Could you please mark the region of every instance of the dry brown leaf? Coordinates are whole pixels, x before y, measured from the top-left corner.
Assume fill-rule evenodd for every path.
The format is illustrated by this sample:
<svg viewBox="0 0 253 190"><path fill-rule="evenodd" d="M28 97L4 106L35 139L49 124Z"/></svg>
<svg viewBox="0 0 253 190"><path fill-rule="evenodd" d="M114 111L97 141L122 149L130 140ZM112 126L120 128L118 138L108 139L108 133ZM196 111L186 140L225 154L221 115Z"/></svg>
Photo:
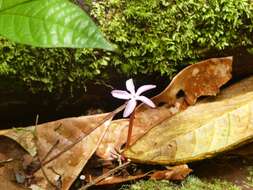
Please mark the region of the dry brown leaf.
<svg viewBox="0 0 253 190"><path fill-rule="evenodd" d="M104 119L107 114L103 114L101 115L80 117L74 118L69 118L43 124L37 126L37 130L38 144L39 146L37 151L40 153L40 159L42 160L53 146L55 146L52 152L52 153L46 160L50 159L70 145L78 139L84 136L89 135L73 147L51 162L44 166L45 171L48 178L54 182L61 177L62 183L62 189L68 189L84 167L86 163L96 150L102 139L110 123L111 122L106 122L98 128L91 133L90 132ZM22 129L16 130L5 131L6 135L7 136L15 140L28 150L34 150L35 146L33 140L33 131L32 133L34 127L30 127L29 130ZM44 178L44 176L40 169L34 175L37 180L36 185L44 189L53 189ZM31 140L29 145L26 138L22 138L22 136L29 137L28 133L30 133L30 138L27 139ZM55 147L57 140L59 142Z"/></svg>
<svg viewBox="0 0 253 190"><path fill-rule="evenodd" d="M197 98L204 95L205 96L209 95L212 96L216 95L219 91L219 88L232 78L232 61L233 61L232 57L226 57L224 58L213 58L203 61L187 67L178 73L173 79L168 87L160 94L156 96L153 100L160 103L162 102L166 103L170 105L174 105L176 101L178 93L183 90L186 102L190 105L192 105L196 103Z"/></svg>
<svg viewBox="0 0 253 190"><path fill-rule="evenodd" d="M17 142L32 156L35 156L37 152L36 147L34 141L34 128L32 127L28 127L24 128L15 128L11 130L4 130L0 131L0 135L2 135L8 137Z"/></svg>
<svg viewBox="0 0 253 190"><path fill-rule="evenodd" d="M185 165L180 165L168 168L167 170L159 171L154 172L150 177L150 179L161 180L165 179L166 180L182 180L186 178L192 171L188 166L189 165L183 164Z"/></svg>
<svg viewBox="0 0 253 190"><path fill-rule="evenodd" d="M46 155L50 147L54 146L55 143L58 139L60 143L59 143L54 150L52 155L48 157L52 157L66 147L74 142L79 138L88 135L82 141L53 161L45 166L46 173L50 179L56 179L60 177L53 172L51 168L59 174L62 180L62 189L68 189L82 170L86 163L96 150L100 143L110 123L111 122L107 122L101 126L91 133L90 132L104 119L105 115L102 115L97 115L96 117L90 116L83 117L77 118L66 119L37 126L37 131L39 142L39 151L42 159ZM38 183L40 187L47 189L50 187L47 182L44 180L40 183ZM42 172L39 171L34 175L39 178L43 176Z"/></svg>
<svg viewBox="0 0 253 190"><path fill-rule="evenodd" d="M16 159L14 160L4 164L0 165L0 189L17 190L24 190L27 189L21 186L16 183L15 182L15 173L18 174L19 170L22 169L22 161L23 157L26 153L18 143L12 140L5 137L0 137L0 142L1 140L0 147L0 162L2 162L11 159Z"/></svg>

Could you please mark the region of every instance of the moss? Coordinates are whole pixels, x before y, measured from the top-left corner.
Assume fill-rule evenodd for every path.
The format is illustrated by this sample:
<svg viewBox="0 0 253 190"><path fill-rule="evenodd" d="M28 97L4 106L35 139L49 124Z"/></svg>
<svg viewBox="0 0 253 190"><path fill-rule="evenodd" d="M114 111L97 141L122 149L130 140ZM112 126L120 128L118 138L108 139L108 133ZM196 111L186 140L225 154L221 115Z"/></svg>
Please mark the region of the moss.
<svg viewBox="0 0 253 190"><path fill-rule="evenodd" d="M251 186L249 187L253 188L253 166L249 166L247 169L248 173L247 182L246 182L248 186Z"/></svg>
<svg viewBox="0 0 253 190"><path fill-rule="evenodd" d="M122 54L114 54L111 56L112 64L126 74L137 74L141 73L145 74L153 72L158 72L163 75L171 76L176 72L178 68L195 61L199 59L203 59L214 52L214 56L219 54L218 51L232 48L252 46L252 31L253 13L252 5L246 0L239 1L235 0L225 0L221 1L215 0L210 0L206 1L200 0L181 1L181 0L172 1L150 0L123 0L119 1L115 0L98 1L93 5L92 14L99 22L103 30L107 35L111 41L118 45Z"/></svg>
<svg viewBox="0 0 253 190"><path fill-rule="evenodd" d="M138 75L156 73L171 77L181 68L200 59L204 59L210 56L220 56L226 54L225 51L237 48L252 48L253 7L249 0L210 0L206 1L200 0L191 0L187 1L177 0L173 1L157 0L100 0L96 1L89 1L83 6L90 11L91 16L96 20L101 29L109 40L118 46L118 52L105 52L101 50L92 50L80 49L76 50L66 49L39 49L15 44L0 38L0 77L5 77L9 79L17 80L34 92L48 91L51 92L70 92L74 89L84 89L85 85L88 80L99 81L106 81L110 78L111 70L116 71L114 74L134 77Z"/></svg>
<svg viewBox="0 0 253 190"><path fill-rule="evenodd" d="M192 176L190 176L184 181L179 185L176 184L168 181L157 181L151 180L145 181L141 181L129 186L124 186L119 190L225 190L223 189L230 190L240 190L242 189L228 182L219 180L215 180L212 182L208 182L204 181Z"/></svg>
<svg viewBox="0 0 253 190"><path fill-rule="evenodd" d="M104 67L104 64L97 65L97 63L92 64L88 64L84 60L88 59L79 60L78 54L76 50L59 48L57 49L46 49L29 47L15 44L4 39L0 37L0 77L3 78L14 81L19 81L21 85L28 87L32 92L37 93L44 91L52 92L56 91L60 93L67 89L71 91L72 88L85 90L85 85L87 80L91 80L95 78L99 81L100 69Z"/></svg>

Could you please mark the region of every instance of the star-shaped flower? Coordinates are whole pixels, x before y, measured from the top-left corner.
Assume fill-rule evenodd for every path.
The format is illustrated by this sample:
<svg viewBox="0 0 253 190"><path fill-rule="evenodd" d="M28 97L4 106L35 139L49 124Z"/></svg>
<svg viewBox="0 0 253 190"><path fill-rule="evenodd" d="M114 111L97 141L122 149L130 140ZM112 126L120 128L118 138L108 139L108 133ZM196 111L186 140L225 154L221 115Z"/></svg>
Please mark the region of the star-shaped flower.
<svg viewBox="0 0 253 190"><path fill-rule="evenodd" d="M126 87L128 91L118 90L113 90L111 93L113 97L120 99L128 100L126 107L123 114L123 117L128 117L134 110L137 104L137 101L140 101L149 106L153 108L155 107L155 105L150 99L146 97L141 95L142 93L151 89L156 88L156 86L154 85L144 85L138 88L136 92L135 89L135 87L132 79L130 79L126 81Z"/></svg>

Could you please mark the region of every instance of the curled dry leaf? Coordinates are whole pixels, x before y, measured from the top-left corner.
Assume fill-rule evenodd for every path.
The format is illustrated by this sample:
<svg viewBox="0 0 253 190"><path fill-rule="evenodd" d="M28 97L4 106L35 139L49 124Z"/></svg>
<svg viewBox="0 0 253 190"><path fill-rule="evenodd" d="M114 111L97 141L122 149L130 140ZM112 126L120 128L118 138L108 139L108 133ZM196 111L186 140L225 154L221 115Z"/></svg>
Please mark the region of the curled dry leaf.
<svg viewBox="0 0 253 190"><path fill-rule="evenodd" d="M29 127L25 128L15 128L11 130L4 130L0 131L0 135L2 135L8 137L17 142L32 156L35 156L37 152L37 149L34 142L34 128L32 127Z"/></svg>
<svg viewBox="0 0 253 190"><path fill-rule="evenodd" d="M173 79L168 87L160 94L153 98L155 102L162 102L166 103L170 105L174 105L176 101L178 93L183 90L186 102L190 105L192 105L196 103L197 98L204 95L205 96L209 95L212 96L216 95L219 91L219 88L232 78L232 57L226 57L224 58L214 58L203 61L187 67L177 74Z"/></svg>
<svg viewBox="0 0 253 190"><path fill-rule="evenodd" d="M180 165L172 167L169 167L167 170L159 171L154 172L150 177L150 179L161 180L182 180L186 178L192 171L185 163L184 165Z"/></svg>
<svg viewBox="0 0 253 190"><path fill-rule="evenodd" d="M61 151L65 149L66 146L70 145L78 139L87 136L79 143L59 157L54 160L48 164L44 167L47 174L50 179L58 179L60 174L62 181L62 189L69 189L69 188L81 171L89 159L93 154L95 152L108 128L110 122L106 122L98 128L91 133L90 132L103 120L106 115L102 114L95 117L91 116L75 118L66 119L37 126L37 131L39 142L39 150L42 158L44 158L48 152L50 147L53 147L58 139L59 143L54 150L52 154L47 160L51 158L55 155ZM47 182L44 179L42 183L38 183L41 188L49 189ZM38 178L43 176L41 170L34 175Z"/></svg>
<svg viewBox="0 0 253 190"><path fill-rule="evenodd" d="M0 136L0 162L2 163L0 166L0 189L17 190L23 190L27 189L21 186L16 183L15 183L17 176L17 175L22 168L22 162L23 156L27 154L20 145L16 142L8 138L2 136L1 138Z"/></svg>
<svg viewBox="0 0 253 190"><path fill-rule="evenodd" d="M248 142L252 141L253 133L253 77L252 77L233 85L222 91L221 94L214 98L208 98L198 103L194 106L190 106L185 110L170 118L164 121L151 130L140 139L133 146L126 150L125 155L129 158L138 162L161 164L174 164L187 163L193 161L200 160L237 147Z"/></svg>
<svg viewBox="0 0 253 190"><path fill-rule="evenodd" d="M62 190L70 189L69 188L84 167L86 163L96 150L108 128L111 118L97 129L93 130L108 114L101 114L101 115L72 118L69 118L43 124L37 126L38 147L37 147L40 154L40 159L45 163L59 153L65 150L65 148L71 145L78 140L83 139L72 148L64 152L61 156L57 157L43 167L48 178L55 182L61 177L62 183ZM29 146L25 146L28 144L26 138L20 138L24 135L29 137L27 130L12 130L10 131L5 131L6 136L15 140L24 147L25 147L28 152L33 152L35 144L30 137L31 142ZM43 189L52 189L53 187L48 184L48 181L44 179L44 176L40 169L34 175L36 181L36 185ZM34 127L30 127L29 132L31 137L33 137L33 133ZM47 157L48 153L53 146L51 154ZM86 135L87 137L82 139Z"/></svg>

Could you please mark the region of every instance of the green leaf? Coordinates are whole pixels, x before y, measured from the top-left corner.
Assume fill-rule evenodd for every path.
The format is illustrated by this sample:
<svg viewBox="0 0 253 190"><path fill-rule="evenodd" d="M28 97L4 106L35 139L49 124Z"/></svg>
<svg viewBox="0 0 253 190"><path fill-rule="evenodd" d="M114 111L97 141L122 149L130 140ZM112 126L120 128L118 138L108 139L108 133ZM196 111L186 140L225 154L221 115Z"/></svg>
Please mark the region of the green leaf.
<svg viewBox="0 0 253 190"><path fill-rule="evenodd" d="M194 106L189 107L185 110L165 120L152 129L147 133L128 149L123 153L126 157L138 162L158 164L173 164L186 163L212 157L219 153L230 150L247 143L252 142L253 138L253 76L247 79L229 87L222 91L220 95L214 98L208 98L199 102Z"/></svg>
<svg viewBox="0 0 253 190"><path fill-rule="evenodd" d="M32 0L28 1L22 0L0 0L0 35L16 42L41 47L60 47L83 48L100 48L108 50L113 50L113 47L106 41L97 27L87 14L80 9L80 8L66 0Z"/></svg>
<svg viewBox="0 0 253 190"><path fill-rule="evenodd" d="M0 0L0 11L4 9L12 7L18 5L22 3L32 1L30 0L14 0L16 1L12 0Z"/></svg>

